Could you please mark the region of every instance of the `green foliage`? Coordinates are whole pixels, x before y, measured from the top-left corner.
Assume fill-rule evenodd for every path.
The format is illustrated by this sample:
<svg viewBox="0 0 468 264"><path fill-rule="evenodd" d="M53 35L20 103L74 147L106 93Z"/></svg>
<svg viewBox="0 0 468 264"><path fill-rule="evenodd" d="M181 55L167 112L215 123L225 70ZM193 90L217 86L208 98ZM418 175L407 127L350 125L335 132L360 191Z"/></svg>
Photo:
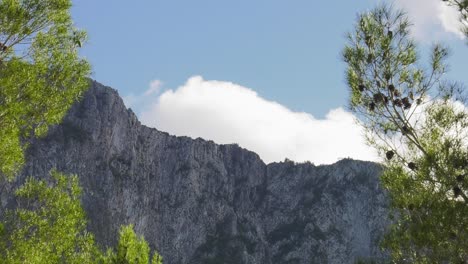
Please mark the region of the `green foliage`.
<svg viewBox="0 0 468 264"><path fill-rule="evenodd" d="M371 260L369 260L362 258L357 260L353 263L358 264L377 264L378 262Z"/></svg>
<svg viewBox="0 0 468 264"><path fill-rule="evenodd" d="M28 144L28 140L35 136L41 136L45 134L49 125L59 123L70 106L88 86L88 82L86 78L89 74L90 68L87 62L78 56L78 49L85 40L86 36L85 32L76 29L73 25L69 12L71 5L71 0L0 0L0 146L0 178L12 178L24 162L23 153Z"/></svg>
<svg viewBox="0 0 468 264"><path fill-rule="evenodd" d="M110 260L111 258L111 263L118 264L148 264L150 259L150 249L147 243L143 237L138 237L135 233L132 225L130 225L121 227L119 234L119 241L117 247L117 252L108 254ZM162 257L156 252L154 252L152 257L151 264L162 264Z"/></svg>
<svg viewBox="0 0 468 264"><path fill-rule="evenodd" d="M95 263L99 256L99 252L95 246L93 236L86 231L86 222L84 212L81 207L79 198L81 191L78 185L77 177L67 177L52 170L53 183L49 187L45 181L30 179L16 191L19 204L17 209L8 213L1 235L0 256L5 264L14 263Z"/></svg>
<svg viewBox="0 0 468 264"><path fill-rule="evenodd" d="M115 264L116 263L141 264L147 264L149 261L149 247L142 237L137 237L133 229L132 225L122 227L119 233L120 237L117 247L116 258Z"/></svg>
<svg viewBox="0 0 468 264"><path fill-rule="evenodd" d="M71 0L0 0L0 181L11 180L24 162L24 152L32 138L45 135L49 125L58 124L72 104L88 86L89 64L78 56L78 50L86 38L86 33L75 28L70 17ZM76 176L67 177L55 171L51 171L52 182L49 186L45 181L30 179L16 191L19 204L17 209L8 213L4 222L0 223L0 259L5 263L149 263L149 247L143 238L136 238L131 226L125 227L121 230L121 238L116 254L110 249L105 255L95 246L93 235L86 231L86 218L79 199L81 192ZM161 264L161 258L156 252L153 256L152 263Z"/></svg>
<svg viewBox="0 0 468 264"><path fill-rule="evenodd" d="M354 112L365 129L367 142L378 149L381 156L386 159L386 169L382 177L383 186L389 191L395 223L384 240L382 245L391 252L393 261L408 263L459 263L468 260L468 158L468 120L464 90L459 86L446 82L442 78L448 67L443 63L448 54L447 48L436 44L432 49L428 67L421 67L414 42L409 35L410 23L404 12L393 10L387 6L382 6L359 16L354 32L348 34L348 42L343 52L343 57L348 66L347 73L347 81L351 92L350 99L350 109Z"/></svg>
<svg viewBox="0 0 468 264"><path fill-rule="evenodd" d="M45 181L31 178L15 192L18 199L18 206L16 210L7 212L6 220L0 224L0 258L3 264L29 263L34 264L76 263L81 264L91 263L114 264L162 264L162 258L155 250L150 263L150 249L143 237L137 237L131 225L122 227L120 231L120 237L116 252L109 248L104 255L95 244L93 235L86 231L86 218L80 202L81 190L76 176L65 176L55 171L51 172L52 179L49 185Z"/></svg>
<svg viewBox="0 0 468 264"><path fill-rule="evenodd" d="M161 256L156 252L154 252L153 255L151 262L151 264L161 264L163 263L163 259L162 256Z"/></svg>

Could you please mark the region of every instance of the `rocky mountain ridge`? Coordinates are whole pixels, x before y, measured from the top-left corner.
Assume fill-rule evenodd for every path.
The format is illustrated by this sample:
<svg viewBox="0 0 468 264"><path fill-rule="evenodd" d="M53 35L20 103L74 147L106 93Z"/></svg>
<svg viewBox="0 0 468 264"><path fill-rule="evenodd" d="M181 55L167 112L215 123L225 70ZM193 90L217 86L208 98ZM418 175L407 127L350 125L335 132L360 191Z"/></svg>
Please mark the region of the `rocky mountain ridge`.
<svg viewBox="0 0 468 264"><path fill-rule="evenodd" d="M196 263L352 263L359 259L381 259L383 255L378 246L378 241L388 223L387 199L379 184L380 166L374 163L345 159L332 165L318 166L309 163L297 164L288 161L279 163L266 164L254 153L234 145L218 145L211 141L172 136L167 133L141 125L134 113L127 109L116 91L93 81L83 99L75 104L59 126L52 127L46 137L35 141L28 150L27 161L21 179L28 175L43 177L53 168L78 175L84 191L82 201L89 219L89 228L96 236L96 240L104 245L114 244L119 225L133 223L138 234L144 235L149 244L160 252L167 264ZM2 197L3 207L8 205L8 198Z"/></svg>

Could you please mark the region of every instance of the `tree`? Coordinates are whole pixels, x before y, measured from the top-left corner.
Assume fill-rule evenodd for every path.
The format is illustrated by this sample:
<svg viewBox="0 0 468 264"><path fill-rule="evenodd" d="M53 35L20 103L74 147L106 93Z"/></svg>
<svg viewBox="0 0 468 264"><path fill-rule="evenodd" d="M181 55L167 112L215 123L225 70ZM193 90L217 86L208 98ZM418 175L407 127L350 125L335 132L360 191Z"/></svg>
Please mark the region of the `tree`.
<svg viewBox="0 0 468 264"><path fill-rule="evenodd" d="M11 180L24 162L24 152L32 138L45 135L49 126L59 123L69 108L89 86L87 78L90 72L90 65L78 56L78 50L86 38L86 33L74 27L70 16L71 0L0 0L0 181ZM5 220L0 223L0 257L4 263L114 263L100 252L94 243L93 235L86 232L86 219L79 200L81 191L76 176L67 177L53 170L52 174L52 185L48 186L45 181L30 179L16 191L20 203L17 209L8 213ZM148 254L149 248L141 237L138 241L126 240L129 246L138 246L130 251L140 257ZM161 263L161 257L155 252L153 263ZM127 227L124 234L132 238L130 231Z"/></svg>
<svg viewBox="0 0 468 264"><path fill-rule="evenodd" d="M16 190L19 205L17 209L8 213L0 235L0 257L5 264L22 263L95 263L101 258L101 254L95 245L93 235L87 232L85 214L79 199L81 192L76 176L68 177L52 170L51 174L53 182L49 187L46 182L31 178L21 187Z"/></svg>
<svg viewBox="0 0 468 264"><path fill-rule="evenodd" d="M462 30L466 37L468 37L468 0L442 0L442 1L447 3L450 6L454 6L459 11L460 15L460 21L462 24Z"/></svg>
<svg viewBox="0 0 468 264"><path fill-rule="evenodd" d="M117 247L116 252L108 252L107 256L109 263L116 264L146 264L150 263L150 249L147 243L143 237L138 237L135 233L132 225L128 225L126 226L122 226L119 233L119 239ZM151 260L151 264L162 264L162 257L155 251Z"/></svg>
<svg viewBox="0 0 468 264"><path fill-rule="evenodd" d="M380 181L389 193L394 221L382 245L391 252L392 258L395 262L413 263L459 263L468 260L468 164L468 116L465 106L466 98L462 86L442 80L447 68L444 61L448 55L448 49L440 45L434 45L431 51L429 65L425 68L421 66L415 43L410 36L410 23L405 13L401 11L395 11L387 6L381 6L369 12L359 15L353 32L347 35L348 42L343 51L343 58L347 65L346 79L350 90L350 110L355 113L359 123L365 128L367 142L376 148L385 161L385 169Z"/></svg>
<svg viewBox="0 0 468 264"><path fill-rule="evenodd" d="M81 190L76 176L67 176L55 171L51 171L51 183L47 185L46 181L29 178L24 185L17 189L16 193L19 203L17 209L8 212L5 221L0 224L0 258L3 264L15 264L24 263L39 264L48 263L52 264L63 263L92 264L96 263L109 264L150 264L150 249L143 237L137 237L131 225L121 227L120 236L116 250L110 249L104 255L94 241L94 236L86 231L86 218L80 202ZM162 264L162 257L154 250L151 264Z"/></svg>
<svg viewBox="0 0 468 264"><path fill-rule="evenodd" d="M72 104L88 86L87 76L90 72L89 64L78 56L78 49L85 40L86 36L85 32L76 29L73 25L69 11L71 4L71 0L0 0L0 146L0 180L7 178L12 179L15 173L20 169L24 159L24 151L27 147L29 139L35 136L40 136L45 134L49 125L59 123L66 112Z"/></svg>

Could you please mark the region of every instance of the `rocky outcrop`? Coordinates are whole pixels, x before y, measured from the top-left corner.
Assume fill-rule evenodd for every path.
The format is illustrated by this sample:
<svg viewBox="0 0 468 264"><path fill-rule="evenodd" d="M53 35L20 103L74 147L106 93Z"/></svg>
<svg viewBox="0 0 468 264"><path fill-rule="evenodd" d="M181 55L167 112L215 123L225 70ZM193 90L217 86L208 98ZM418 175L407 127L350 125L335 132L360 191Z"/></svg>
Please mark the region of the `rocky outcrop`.
<svg viewBox="0 0 468 264"><path fill-rule="evenodd" d="M126 108L116 91L93 81L92 86L79 103L75 104L61 125L50 128L48 136L35 142L28 150L28 159L23 175L46 176L51 168L78 175L84 191L82 201L89 219L89 228L96 236L97 241L107 246L115 243L119 225L133 223L137 232L145 236L147 241L162 254L167 264L186 263L352 263L359 258L379 259L382 255L378 248L378 242L388 221L385 195L379 185L379 164L346 159L329 166L315 166L309 163L298 164L288 161L265 165L258 155L235 145L220 145L198 138L178 137L141 125L134 113Z"/></svg>

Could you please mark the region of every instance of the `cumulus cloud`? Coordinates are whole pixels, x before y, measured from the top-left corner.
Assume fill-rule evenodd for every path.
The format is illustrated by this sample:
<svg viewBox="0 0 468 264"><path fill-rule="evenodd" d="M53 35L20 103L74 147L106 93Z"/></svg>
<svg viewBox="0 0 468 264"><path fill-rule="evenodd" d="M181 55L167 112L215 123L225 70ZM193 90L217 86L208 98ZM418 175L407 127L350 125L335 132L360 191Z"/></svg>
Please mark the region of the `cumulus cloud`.
<svg viewBox="0 0 468 264"><path fill-rule="evenodd" d="M364 160L377 160L375 152L364 143L362 129L354 123L353 115L340 108L332 110L328 113L325 119L316 119L310 114L292 111L278 103L264 99L251 89L230 82L214 81L208 81L199 76L191 77L183 86L175 90L168 90L161 94L140 116L143 123L149 126L180 136L200 137L223 144L236 143L243 147L258 153L265 162L281 161L287 158L298 162L310 161L316 164L329 164L346 157Z"/></svg>
<svg viewBox="0 0 468 264"><path fill-rule="evenodd" d="M448 35L453 35L463 40L464 36L461 30L462 25L459 19L459 12L453 7L449 6L441 0L393 0L394 4L396 7L404 9L408 14L414 25L413 30L414 37L419 40L429 42L442 39Z"/></svg>

